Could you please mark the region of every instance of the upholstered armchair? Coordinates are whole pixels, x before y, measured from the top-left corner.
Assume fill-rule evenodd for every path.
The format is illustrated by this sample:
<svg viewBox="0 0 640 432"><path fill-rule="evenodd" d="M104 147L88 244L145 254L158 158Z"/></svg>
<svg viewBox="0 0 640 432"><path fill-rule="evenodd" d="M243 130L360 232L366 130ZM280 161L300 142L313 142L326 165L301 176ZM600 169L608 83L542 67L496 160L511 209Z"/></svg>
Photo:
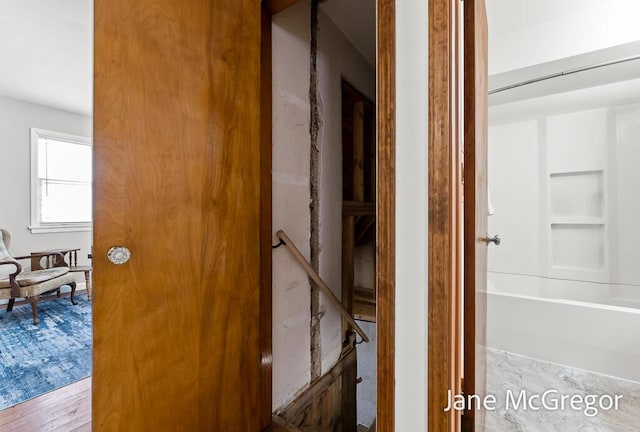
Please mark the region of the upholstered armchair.
<svg viewBox="0 0 640 432"><path fill-rule="evenodd" d="M41 294L59 292L59 288L64 285L69 285L71 289L71 304L76 305L75 295L76 283L73 275L66 266L62 255L57 257L55 267L33 271L24 271L19 260L32 259L33 255L18 257L13 257L9 251L11 237L8 231L0 229L0 268L7 266L14 266L14 271L6 278L0 278L0 299L8 299L7 312L11 312L16 299L24 298L31 304L33 317L33 324L39 324L38 311L38 304Z"/></svg>

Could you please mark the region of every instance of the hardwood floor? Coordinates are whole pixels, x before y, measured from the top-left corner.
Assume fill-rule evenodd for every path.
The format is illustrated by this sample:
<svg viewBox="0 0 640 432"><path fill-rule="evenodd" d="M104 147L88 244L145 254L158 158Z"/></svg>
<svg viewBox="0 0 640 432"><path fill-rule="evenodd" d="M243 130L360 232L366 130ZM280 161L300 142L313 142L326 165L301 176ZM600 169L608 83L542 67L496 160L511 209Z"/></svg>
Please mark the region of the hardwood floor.
<svg viewBox="0 0 640 432"><path fill-rule="evenodd" d="M5 432L41 432L48 431L71 432L91 432L91 378L85 379L12 407L0 412L0 431Z"/></svg>

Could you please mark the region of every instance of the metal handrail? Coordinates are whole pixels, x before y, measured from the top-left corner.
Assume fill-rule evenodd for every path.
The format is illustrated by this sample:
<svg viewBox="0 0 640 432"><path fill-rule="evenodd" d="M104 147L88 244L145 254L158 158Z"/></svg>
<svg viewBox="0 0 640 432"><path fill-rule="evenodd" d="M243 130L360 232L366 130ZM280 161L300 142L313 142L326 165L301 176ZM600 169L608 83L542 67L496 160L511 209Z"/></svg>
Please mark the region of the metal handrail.
<svg viewBox="0 0 640 432"><path fill-rule="evenodd" d="M365 342L369 342L370 340L366 334L356 322L352 316L323 280L290 239L281 229L275 234L287 248L309 276L314 281L335 307L339 310L341 314L349 323Z"/></svg>

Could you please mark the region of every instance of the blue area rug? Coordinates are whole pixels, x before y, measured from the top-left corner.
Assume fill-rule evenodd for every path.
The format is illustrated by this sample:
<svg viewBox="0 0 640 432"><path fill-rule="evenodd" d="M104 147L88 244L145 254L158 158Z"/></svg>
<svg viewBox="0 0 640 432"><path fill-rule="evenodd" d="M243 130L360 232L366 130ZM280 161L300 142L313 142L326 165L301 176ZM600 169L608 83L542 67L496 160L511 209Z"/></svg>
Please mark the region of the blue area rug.
<svg viewBox="0 0 640 432"><path fill-rule="evenodd" d="M91 374L92 331L91 322L91 303L86 300L86 296L82 293L76 296L79 304L73 307L68 297L42 301L39 305L40 325L32 325L31 305L14 306L13 312L6 313L6 305L0 305L0 374L0 409L6 408L87 377Z"/></svg>

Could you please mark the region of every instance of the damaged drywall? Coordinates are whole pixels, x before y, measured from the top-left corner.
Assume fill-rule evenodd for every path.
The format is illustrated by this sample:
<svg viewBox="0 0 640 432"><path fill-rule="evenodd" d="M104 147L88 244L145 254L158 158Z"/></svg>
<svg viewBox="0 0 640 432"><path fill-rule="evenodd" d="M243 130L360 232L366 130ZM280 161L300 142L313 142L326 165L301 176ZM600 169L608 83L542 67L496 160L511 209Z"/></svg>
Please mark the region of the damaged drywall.
<svg viewBox="0 0 640 432"><path fill-rule="evenodd" d="M320 153L318 138L320 127L320 118L318 96L317 56L318 52L318 8L319 0L311 0L310 23L310 84L309 88L310 122L309 129L310 135L310 261L314 270L319 271L320 251ZM322 370L322 353L320 321L322 317L320 311L320 290L310 278L311 291L310 308L311 318L310 329L311 377L312 381L320 377Z"/></svg>

